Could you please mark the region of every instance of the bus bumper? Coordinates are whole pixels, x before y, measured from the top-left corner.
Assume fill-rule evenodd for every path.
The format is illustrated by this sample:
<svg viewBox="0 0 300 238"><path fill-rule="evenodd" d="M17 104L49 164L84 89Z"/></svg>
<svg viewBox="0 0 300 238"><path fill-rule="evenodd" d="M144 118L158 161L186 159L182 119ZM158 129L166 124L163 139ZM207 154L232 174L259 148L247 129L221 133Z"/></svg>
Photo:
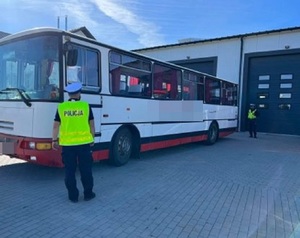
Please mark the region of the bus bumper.
<svg viewBox="0 0 300 238"><path fill-rule="evenodd" d="M0 142L0 154L2 154L11 155L15 153L15 143L13 142Z"/></svg>
<svg viewBox="0 0 300 238"><path fill-rule="evenodd" d="M31 163L52 167L64 167L61 159L61 150L56 151L51 148L51 139L28 138L17 136L9 136L0 133L0 155L4 154L18 159L24 160ZM30 144L39 145L43 145L47 144L48 148L38 148L30 147Z"/></svg>

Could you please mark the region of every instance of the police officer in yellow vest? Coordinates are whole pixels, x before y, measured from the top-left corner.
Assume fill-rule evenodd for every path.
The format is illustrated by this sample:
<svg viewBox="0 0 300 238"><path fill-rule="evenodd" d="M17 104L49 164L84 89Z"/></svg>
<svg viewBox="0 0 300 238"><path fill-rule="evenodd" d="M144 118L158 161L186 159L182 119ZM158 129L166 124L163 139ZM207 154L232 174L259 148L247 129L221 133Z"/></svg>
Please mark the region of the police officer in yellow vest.
<svg viewBox="0 0 300 238"><path fill-rule="evenodd" d="M258 112L255 106L255 104L250 104L250 107L248 113L249 129L249 136L252 137L257 138L257 120Z"/></svg>
<svg viewBox="0 0 300 238"><path fill-rule="evenodd" d="M59 144L62 148L62 159L65 169L65 184L68 191L68 199L73 202L78 202L79 192L76 183L76 171L78 165L81 177L81 181L84 189L84 200L88 201L92 199L96 196L93 190L93 181L92 168L93 160L91 152L91 147L94 143L94 137L95 131L93 114L90 105L86 102L80 101L82 84L78 82L74 82L66 87L65 90L69 95L69 100L60 104L59 105L55 117L53 127L53 141L52 145L53 149L57 149Z"/></svg>

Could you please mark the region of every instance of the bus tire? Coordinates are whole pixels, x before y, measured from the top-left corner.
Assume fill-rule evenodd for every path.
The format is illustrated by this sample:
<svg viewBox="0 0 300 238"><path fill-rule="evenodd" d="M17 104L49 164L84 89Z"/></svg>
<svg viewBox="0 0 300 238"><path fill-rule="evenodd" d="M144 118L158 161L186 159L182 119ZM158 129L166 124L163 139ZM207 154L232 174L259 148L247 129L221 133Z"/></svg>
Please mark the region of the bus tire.
<svg viewBox="0 0 300 238"><path fill-rule="evenodd" d="M118 166L118 167L123 165L127 163L129 160L131 156L132 148L133 144L132 143L132 135L129 129L128 128L124 128L119 130L118 130L115 136L114 137L112 146L111 151L111 157L110 159L113 165Z"/></svg>
<svg viewBox="0 0 300 238"><path fill-rule="evenodd" d="M212 145L218 140L219 134L219 130L218 126L216 122L212 122L210 125L209 129L207 133L207 137L206 144L208 145Z"/></svg>

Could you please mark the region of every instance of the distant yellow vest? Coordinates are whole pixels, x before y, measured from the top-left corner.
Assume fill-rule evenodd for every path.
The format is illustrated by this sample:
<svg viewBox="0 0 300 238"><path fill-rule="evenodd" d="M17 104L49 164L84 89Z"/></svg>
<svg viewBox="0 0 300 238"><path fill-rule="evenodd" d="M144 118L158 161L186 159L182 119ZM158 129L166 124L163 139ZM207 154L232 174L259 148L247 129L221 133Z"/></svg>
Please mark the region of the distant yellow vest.
<svg viewBox="0 0 300 238"><path fill-rule="evenodd" d="M256 119L255 113L256 111L256 109L252 111L253 110L249 109L248 114L248 119Z"/></svg>
<svg viewBox="0 0 300 238"><path fill-rule="evenodd" d="M89 106L87 102L77 101L69 101L61 103L58 107L58 111L61 121L59 133L59 144L63 146L68 146L88 144L93 142L93 137L90 131L89 120Z"/></svg>

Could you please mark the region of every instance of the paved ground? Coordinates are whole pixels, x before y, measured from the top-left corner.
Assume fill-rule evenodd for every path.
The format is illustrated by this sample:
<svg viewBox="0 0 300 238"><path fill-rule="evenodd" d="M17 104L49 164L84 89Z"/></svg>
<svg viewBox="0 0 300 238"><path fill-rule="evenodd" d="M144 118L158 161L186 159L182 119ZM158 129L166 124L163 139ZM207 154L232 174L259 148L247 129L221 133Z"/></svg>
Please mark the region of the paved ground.
<svg viewBox="0 0 300 238"><path fill-rule="evenodd" d="M105 163L95 163L94 168L95 190L97 196L93 201L85 202L82 195L78 204L68 202L63 181L63 169L51 168L36 166L0 155L0 237L28 237L32 238L59 237L67 238L72 237L84 238L105 237L171 237L239 237L300 238L300 137L260 134L258 139L248 138L247 133L236 133L211 146L200 144L194 144L143 154L141 159L130 161L127 165L118 168L109 166Z"/></svg>

